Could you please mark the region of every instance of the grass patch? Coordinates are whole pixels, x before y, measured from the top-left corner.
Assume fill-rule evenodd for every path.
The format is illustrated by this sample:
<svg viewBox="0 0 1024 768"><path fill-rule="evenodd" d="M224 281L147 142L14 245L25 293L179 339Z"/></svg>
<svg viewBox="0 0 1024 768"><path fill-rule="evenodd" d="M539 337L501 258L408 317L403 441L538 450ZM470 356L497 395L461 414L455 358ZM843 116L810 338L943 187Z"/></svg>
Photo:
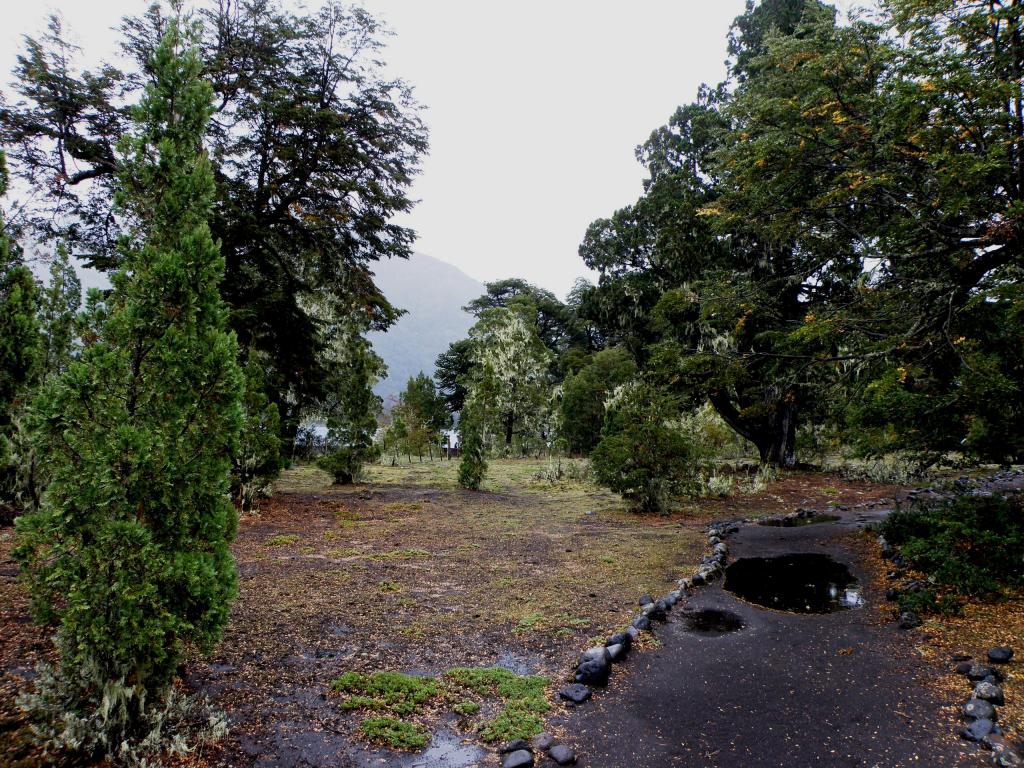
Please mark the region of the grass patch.
<svg viewBox="0 0 1024 768"><path fill-rule="evenodd" d="M385 580L378 583L378 592L383 594L396 593L402 590L401 585L393 581Z"/></svg>
<svg viewBox="0 0 1024 768"><path fill-rule="evenodd" d="M531 737L543 731L543 715L550 710L546 689L550 680L537 676L521 676L502 668L454 668L437 678L414 676L391 672L363 673L347 672L332 682L332 689L346 695L340 706L345 711L373 711L382 715L364 721L362 730L367 739L399 749L420 749L430 740L424 728L406 719L423 715L429 705L450 702L452 711L464 717L473 717L482 711L482 699L497 699L504 707L492 720L475 723L481 739L491 743Z"/></svg>
<svg viewBox="0 0 1024 768"><path fill-rule="evenodd" d="M380 672L369 674L347 672L332 682L331 686L335 691L350 694L342 705L342 709L367 709L384 712L394 715L407 716L414 714L430 701L442 693L435 679L430 677L407 675L395 672Z"/></svg>
<svg viewBox="0 0 1024 768"><path fill-rule="evenodd" d="M430 734L423 726L394 718L390 717L375 717L364 720L360 729L364 736L371 742L384 745L397 750L415 751L423 748L430 742Z"/></svg>
<svg viewBox="0 0 1024 768"><path fill-rule="evenodd" d="M291 546L295 544L300 540L300 536L296 534L278 534L267 539L265 543L268 546L272 547Z"/></svg>

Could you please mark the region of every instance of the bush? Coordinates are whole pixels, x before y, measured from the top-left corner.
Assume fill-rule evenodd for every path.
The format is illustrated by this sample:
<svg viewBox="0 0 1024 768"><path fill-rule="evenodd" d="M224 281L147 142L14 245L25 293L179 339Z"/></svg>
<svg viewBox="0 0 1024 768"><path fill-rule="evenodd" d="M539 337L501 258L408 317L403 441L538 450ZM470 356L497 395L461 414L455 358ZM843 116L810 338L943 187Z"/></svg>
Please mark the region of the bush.
<svg viewBox="0 0 1024 768"><path fill-rule="evenodd" d="M949 588L962 595L982 595L999 593L1004 587L1024 587L1024 499L1018 498L965 496L919 510L903 510L892 513L880 529L890 543L900 548L909 566L926 574L937 585Z"/></svg>
<svg viewBox="0 0 1024 768"><path fill-rule="evenodd" d="M667 425L666 420L675 410L665 396L649 385L637 383L621 389L609 404L603 438L591 454L591 466L597 482L624 497L637 511L667 513L672 498L696 482L699 452L691 436Z"/></svg>
<svg viewBox="0 0 1024 768"><path fill-rule="evenodd" d="M476 407L470 399L462 410L459 426L461 441L460 445L461 459L458 471L458 482L460 486L472 490L478 490L485 477L488 465L485 456L482 425L480 416L476 411Z"/></svg>
<svg viewBox="0 0 1024 768"><path fill-rule="evenodd" d="M344 485L351 484L362 477L364 463L375 461L379 456L379 450L375 445L364 449L341 447L322 457L317 462L317 466L332 475L335 484Z"/></svg>

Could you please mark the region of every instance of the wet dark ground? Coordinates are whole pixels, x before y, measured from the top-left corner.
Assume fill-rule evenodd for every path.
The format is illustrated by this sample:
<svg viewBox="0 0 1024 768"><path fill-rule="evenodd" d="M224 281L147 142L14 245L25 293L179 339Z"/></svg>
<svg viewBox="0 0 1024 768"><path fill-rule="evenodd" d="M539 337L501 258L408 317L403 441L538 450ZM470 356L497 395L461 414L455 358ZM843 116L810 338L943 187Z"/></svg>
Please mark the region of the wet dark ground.
<svg viewBox="0 0 1024 768"><path fill-rule="evenodd" d="M796 527L745 526L730 541L731 559L788 557L799 552L824 566L823 555L845 565L860 587L865 605L826 613L794 612L768 609L742 599L723 589L721 582L700 590L657 631L662 648L634 655L614 672L612 686L566 717L563 724L573 734L582 767L613 768L713 766L743 768L758 766L875 766L882 768L979 765L984 762L980 752L957 741L940 702L927 688L928 677L940 673L915 655L912 642L895 627L883 596L871 584L855 553L856 528L875 513L847 513L840 522ZM736 616L743 626L729 632L694 631L691 616L704 610ZM747 585L762 595L771 591L764 573ZM841 591L844 568L832 572Z"/></svg>

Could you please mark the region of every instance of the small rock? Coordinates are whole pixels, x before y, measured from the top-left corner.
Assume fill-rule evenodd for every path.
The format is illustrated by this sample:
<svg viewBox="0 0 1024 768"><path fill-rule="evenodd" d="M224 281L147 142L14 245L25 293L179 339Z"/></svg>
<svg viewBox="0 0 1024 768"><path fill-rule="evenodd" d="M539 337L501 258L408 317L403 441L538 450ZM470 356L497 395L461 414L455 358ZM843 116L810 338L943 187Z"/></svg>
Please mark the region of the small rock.
<svg viewBox="0 0 1024 768"><path fill-rule="evenodd" d="M619 644L607 646L608 657L611 662L617 662L623 660L625 657L627 652L625 646Z"/></svg>
<svg viewBox="0 0 1024 768"><path fill-rule="evenodd" d="M630 644L638 639L640 635L640 632L635 626L631 626L626 629L625 633L630 639Z"/></svg>
<svg viewBox="0 0 1024 768"><path fill-rule="evenodd" d="M960 652L951 655L951 660L955 662L960 662L971 661L972 657L968 654Z"/></svg>
<svg viewBox="0 0 1024 768"><path fill-rule="evenodd" d="M597 646L586 650L580 657L579 664L583 664L590 661L597 661L603 663L607 662L609 657L609 650L604 646Z"/></svg>
<svg viewBox="0 0 1024 768"><path fill-rule="evenodd" d="M973 742L981 742L992 733L994 724L991 720L985 719L977 719L965 727L960 730L960 736L965 740Z"/></svg>
<svg viewBox="0 0 1024 768"><path fill-rule="evenodd" d="M998 680L1002 679L1002 674L991 666L979 663L973 663L966 674L969 680L973 682L980 682L991 676Z"/></svg>
<svg viewBox="0 0 1024 768"><path fill-rule="evenodd" d="M974 665L974 662L967 660L966 661L962 661L956 665L955 670L956 674L966 675L970 672Z"/></svg>
<svg viewBox="0 0 1024 768"><path fill-rule="evenodd" d="M531 741L531 745L535 751L544 752L550 749L554 743L554 739L553 735L547 732L543 732L533 737Z"/></svg>
<svg viewBox="0 0 1024 768"><path fill-rule="evenodd" d="M894 588L890 588L886 591L885 596L886 600L891 602L897 600L899 596L899 591Z"/></svg>
<svg viewBox="0 0 1024 768"><path fill-rule="evenodd" d="M648 617L652 620L659 621L663 621L666 619L668 608L667 604L662 599L650 606L646 606L649 608Z"/></svg>
<svg viewBox="0 0 1024 768"><path fill-rule="evenodd" d="M559 692L559 697L568 702L575 704L581 704L591 698L592 694L591 689L584 685L574 683L562 688Z"/></svg>
<svg viewBox="0 0 1024 768"><path fill-rule="evenodd" d="M651 627L651 623L647 616L639 616L633 620L632 625L634 628L640 631L649 631Z"/></svg>
<svg viewBox="0 0 1024 768"><path fill-rule="evenodd" d="M909 630L917 627L921 625L921 619L916 613L908 611L900 614L897 624L900 629Z"/></svg>
<svg viewBox="0 0 1024 768"><path fill-rule="evenodd" d="M1001 687L992 683L983 681L978 683L974 690L974 698L980 699L991 703L998 706L1005 705L1004 693Z"/></svg>
<svg viewBox="0 0 1024 768"><path fill-rule="evenodd" d="M985 740L986 745L992 750L992 764L1001 768L1017 768L1024 765L1024 761L1016 749L1000 734L991 734Z"/></svg>
<svg viewBox="0 0 1024 768"><path fill-rule="evenodd" d="M503 744L499 749L499 754L506 754L522 750L530 750L530 745L526 740L521 738Z"/></svg>
<svg viewBox="0 0 1024 768"><path fill-rule="evenodd" d="M534 765L534 761L532 753L524 749L509 753L504 759L502 763L502 768L530 768Z"/></svg>
<svg viewBox="0 0 1024 768"><path fill-rule="evenodd" d="M1014 652L1011 648L1003 646L990 649L987 653L988 660L993 663L1002 664L1008 663L1013 659Z"/></svg>
<svg viewBox="0 0 1024 768"><path fill-rule="evenodd" d="M631 646L632 640L632 636L626 632L620 632L610 636L606 641L605 646L620 645L627 648Z"/></svg>
<svg viewBox="0 0 1024 768"><path fill-rule="evenodd" d="M696 572L690 579L691 584L694 586L702 586L705 582L704 576L699 572Z"/></svg>
<svg viewBox="0 0 1024 768"><path fill-rule="evenodd" d="M639 600L639 606L646 606L653 603L654 599L648 594L643 594Z"/></svg>
<svg viewBox="0 0 1024 768"><path fill-rule="evenodd" d="M574 678L577 683L590 685L601 686L606 686L610 675L610 664L605 660L595 660L586 661L582 663L577 667Z"/></svg>
<svg viewBox="0 0 1024 768"><path fill-rule="evenodd" d="M971 719L984 719L996 721L996 711L994 706L989 702L979 699L972 698L965 705L963 709L964 716Z"/></svg>
<svg viewBox="0 0 1024 768"><path fill-rule="evenodd" d="M557 765L571 765L576 763L577 758L572 749L564 745L559 744L554 746L549 750L548 755Z"/></svg>

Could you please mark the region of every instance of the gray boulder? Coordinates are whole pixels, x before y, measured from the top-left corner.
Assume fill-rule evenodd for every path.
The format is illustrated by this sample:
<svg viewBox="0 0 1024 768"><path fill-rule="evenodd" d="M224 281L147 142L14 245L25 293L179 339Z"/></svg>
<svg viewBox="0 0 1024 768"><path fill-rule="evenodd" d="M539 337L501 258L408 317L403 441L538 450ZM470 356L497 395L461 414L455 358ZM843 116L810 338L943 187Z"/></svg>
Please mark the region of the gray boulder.
<svg viewBox="0 0 1024 768"><path fill-rule="evenodd" d="M581 704L591 698L592 693L591 689L584 685L575 683L564 687L559 692L560 698L573 704Z"/></svg>
<svg viewBox="0 0 1024 768"><path fill-rule="evenodd" d="M973 742L982 742L993 732L994 724L991 720L985 719L977 719L965 727L960 730L960 736L965 740Z"/></svg>
<svg viewBox="0 0 1024 768"><path fill-rule="evenodd" d="M990 682L982 681L977 684L974 690L974 698L980 699L989 702L994 705L1001 706L1005 704L1004 693L1001 687Z"/></svg>
<svg viewBox="0 0 1024 768"><path fill-rule="evenodd" d="M534 759L532 753L527 750L523 749L509 753L504 759L502 763L502 768L531 768L534 764Z"/></svg>
<svg viewBox="0 0 1024 768"><path fill-rule="evenodd" d="M992 704L984 700L972 698L965 705L963 709L964 716L970 719L983 719L995 721L997 716L995 708Z"/></svg>
<svg viewBox="0 0 1024 768"><path fill-rule="evenodd" d="M993 663L1002 664L1008 663L1013 659L1014 652L1011 648L1003 646L990 649L987 653L988 660Z"/></svg>
<svg viewBox="0 0 1024 768"><path fill-rule="evenodd" d="M557 765L571 765L576 763L577 758L572 749L564 745L559 744L554 746L549 750L548 755Z"/></svg>

